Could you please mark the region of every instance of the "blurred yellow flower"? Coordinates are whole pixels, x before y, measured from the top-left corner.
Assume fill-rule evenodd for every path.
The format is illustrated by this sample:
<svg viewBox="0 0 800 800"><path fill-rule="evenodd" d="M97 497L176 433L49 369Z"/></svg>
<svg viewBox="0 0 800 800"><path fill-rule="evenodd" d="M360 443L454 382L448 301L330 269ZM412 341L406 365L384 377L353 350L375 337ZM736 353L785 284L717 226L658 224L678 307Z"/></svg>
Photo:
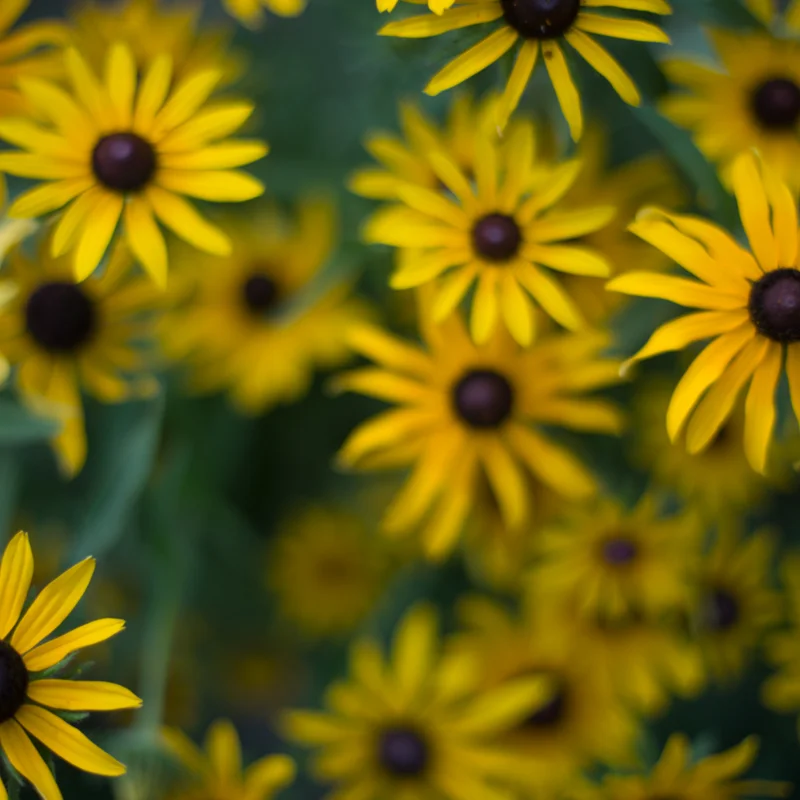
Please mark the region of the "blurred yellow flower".
<svg viewBox="0 0 800 800"><path fill-rule="evenodd" d="M355 514L336 509L317 506L303 509L287 519L269 549L268 584L276 595L281 615L305 634L311 636L335 636L344 634L351 630L371 612L390 576L387 550L383 542L368 530L363 520Z"/></svg>
<svg viewBox="0 0 800 800"><path fill-rule="evenodd" d="M281 17L293 17L301 14L306 5L306 0L222 0L223 5L227 11L244 25L251 28L258 28L263 23L265 16L265 9Z"/></svg>
<svg viewBox="0 0 800 800"><path fill-rule="evenodd" d="M248 102L205 103L223 75L217 68L190 74L170 89L173 67L170 55L159 56L139 81L134 55L126 45L117 43L109 49L102 82L76 48L66 50L64 67L71 86L68 92L53 83L31 78L20 80L20 88L38 116L0 119L0 138L23 149L0 153L0 169L10 174L39 180L43 183L16 198L8 213L14 217L37 218L62 208L50 244L54 257L71 251L77 280L86 279L100 264L120 225L132 252L160 287L166 285L168 264L165 240L155 218L200 249L219 254L230 253L231 243L219 229L206 221L182 196L229 202L249 200L263 193L262 183L236 168L261 158L268 150L262 142L224 139L249 117L254 107Z"/></svg>
<svg viewBox="0 0 800 800"><path fill-rule="evenodd" d="M621 414L611 402L587 395L591 391L619 382L618 362L598 355L609 342L603 333L544 337L535 347L524 351L501 329L483 346L472 343L459 316L453 316L439 326L424 325L425 349L395 338L372 326L355 327L350 338L355 349L378 363L337 377L337 388L373 396L398 406L363 424L352 433L338 454L339 464L349 468L377 469L413 466L411 476L389 506L383 520L384 532L395 537L412 532L431 512L421 535L428 557L441 558L451 552L475 503L475 491L483 474L489 482L506 525L515 529L529 521L531 498L526 473L570 499L590 497L597 489L594 478L573 453L543 433L542 425L613 434L621 428Z"/></svg>
<svg viewBox="0 0 800 800"><path fill-rule="evenodd" d="M170 360L185 360L192 390L202 392L226 390L241 413L259 414L278 403L294 402L307 392L316 369L327 369L344 364L350 353L344 338L349 327L371 316L365 304L352 296L348 282L326 283L322 272L332 252L336 236L336 209L326 200L306 200L290 218L269 207L238 219L232 217L224 222L224 229L232 242L232 251L226 258L199 255L185 246L175 250L176 273L173 285L177 302L161 328L161 343Z"/></svg>
<svg viewBox="0 0 800 800"><path fill-rule="evenodd" d="M733 180L733 162L741 152L755 146L794 192L800 191L800 143L796 129L800 121L800 43L775 37L765 33L713 30L709 35L722 64L717 68L682 59L670 60L663 64L667 75L679 88L662 101L662 112L676 123L692 131L695 143L708 159L719 166L723 180L730 185Z"/></svg>
<svg viewBox="0 0 800 800"><path fill-rule="evenodd" d="M179 790L169 795L171 800L202 800L209 797L231 800L270 800L295 779L295 763L286 755L271 755L263 757L243 770L240 741L237 732L230 721L221 719L214 722L207 731L203 751L181 731L175 728L164 728L162 734L166 750L179 761L188 773L186 780Z"/></svg>
<svg viewBox="0 0 800 800"><path fill-rule="evenodd" d="M435 612L422 604L409 611L396 629L391 656L385 659L375 640L359 639L351 647L351 678L330 685L325 699L330 711L292 711L285 714L284 727L291 740L320 749L311 762L317 777L335 786L329 797L357 797L361 800L453 800L496 797L496 784L512 772L525 772L525 759L503 751L499 738L547 700L552 690L547 677L531 676L508 681L489 689L479 689L471 658L461 654L440 655Z"/></svg>
<svg viewBox="0 0 800 800"><path fill-rule="evenodd" d="M82 732L68 723L62 715L67 712L108 711L140 707L142 701L123 686L99 681L79 681L54 677L54 669L71 654L83 648L109 639L124 628L123 620L101 619L85 624L48 641L43 641L59 627L84 595L95 569L95 559L84 559L45 586L24 612L34 567L34 561L27 533L19 532L5 548L0 566L0 591L3 601L0 611L0 660L3 689L0 701L0 749L17 772L31 783L43 800L61 800L62 796L49 767L30 739L29 734L56 755L83 771L106 776L123 775L126 767L90 741ZM0 798L7 799L6 789L0 783Z"/></svg>
<svg viewBox="0 0 800 800"><path fill-rule="evenodd" d="M66 475L73 476L83 467L87 452L81 389L103 402L118 403L134 397L151 396L159 387L149 371L149 360L140 348L150 334L149 320L160 303L159 294L147 279L131 275L132 262L126 247L116 247L104 272L82 283L76 282L67 259L50 257L50 237L44 237L38 244L38 252L32 256L25 254L24 245L14 249L8 257L8 280L5 284L16 292L0 316L0 349L17 368L16 384L23 400L35 413L53 418L56 430L52 443L61 468Z"/></svg>
<svg viewBox="0 0 800 800"><path fill-rule="evenodd" d="M791 30L795 32L800 30L800 2L796 0L759 0L745 0L745 4L753 14L766 24L772 24L780 20Z"/></svg>

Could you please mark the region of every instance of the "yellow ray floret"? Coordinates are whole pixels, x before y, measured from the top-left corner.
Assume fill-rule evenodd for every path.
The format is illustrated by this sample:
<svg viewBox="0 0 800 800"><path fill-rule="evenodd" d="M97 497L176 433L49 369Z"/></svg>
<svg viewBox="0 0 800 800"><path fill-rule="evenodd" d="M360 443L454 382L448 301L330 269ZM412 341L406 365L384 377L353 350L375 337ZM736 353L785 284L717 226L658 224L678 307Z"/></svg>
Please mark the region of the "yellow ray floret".
<svg viewBox="0 0 800 800"><path fill-rule="evenodd" d="M250 28L258 28L265 21L265 9L281 17L293 17L301 14L306 5L306 0L222 0L223 5L227 11L244 25Z"/></svg>

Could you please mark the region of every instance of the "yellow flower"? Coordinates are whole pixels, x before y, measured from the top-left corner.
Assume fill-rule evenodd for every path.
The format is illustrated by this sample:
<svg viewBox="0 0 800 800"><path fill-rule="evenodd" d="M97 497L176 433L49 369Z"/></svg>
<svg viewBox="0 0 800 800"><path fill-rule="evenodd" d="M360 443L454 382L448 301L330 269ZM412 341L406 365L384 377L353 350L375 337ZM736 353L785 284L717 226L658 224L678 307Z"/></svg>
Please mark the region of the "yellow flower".
<svg viewBox="0 0 800 800"><path fill-rule="evenodd" d="M508 681L491 689L478 689L472 659L460 654L439 655L436 616L428 606L416 606L404 617L395 634L391 657L387 660L374 640L359 640L351 647L351 678L330 685L325 699L330 711L292 711L285 714L285 730L293 741L321 749L312 762L318 778L335 786L329 797L356 796L362 800L459 800L466 797L496 797L494 785L511 771L524 772L525 760L504 752L498 742L502 734L547 700L551 690L548 679L537 676Z"/></svg>
<svg viewBox="0 0 800 800"><path fill-rule="evenodd" d="M789 0L779 3L774 0L745 0L745 4L756 17L766 24L772 24L781 20L786 27L795 33L800 29L800 2L796 0Z"/></svg>
<svg viewBox="0 0 800 800"><path fill-rule="evenodd" d="M567 510L564 521L547 527L538 534L537 541L539 558L530 573L530 583L545 597L563 599L579 617L612 620L637 614L653 619L666 611L685 608L686 598L699 558L703 532L696 517L689 512L664 517L652 495L645 494L634 509L628 510L612 499L601 499L592 504Z"/></svg>
<svg viewBox="0 0 800 800"><path fill-rule="evenodd" d="M395 289L432 284L437 293L429 313L435 322L448 318L476 283L470 319L470 332L475 342L484 343L491 337L499 317L518 342L528 346L535 336L534 302L561 325L574 331L585 324L576 306L552 275L552 271L598 277L610 275L610 264L599 252L569 242L603 228L616 213L612 205L576 207L558 203L580 174L580 160L571 160L543 168L536 156L534 126L528 121L517 121L501 148L493 131L475 131L474 179L448 155L434 150L427 154L430 166L450 193L438 192L410 184L396 187L400 202L374 213L363 230L366 241L399 247L398 268L390 282Z"/></svg>
<svg viewBox="0 0 800 800"><path fill-rule="evenodd" d="M354 628L374 607L388 578L387 554L359 517L351 513L322 507L306 508L287 520L272 546L269 558L269 585L276 594L282 615L302 632L312 636L340 635Z"/></svg>
<svg viewBox="0 0 800 800"><path fill-rule="evenodd" d="M8 214L31 219L67 207L58 217L51 246L54 257L73 250L75 276L82 281L98 267L121 221L130 249L161 287L167 279L167 250L157 219L198 248L221 255L230 252L231 242L218 228L209 224L181 195L216 201L244 201L263 194L263 184L245 173L231 168L250 163L267 153L262 142L224 139L250 116L254 106L246 102L219 103L203 107L223 74L215 68L193 73L170 89L173 66L169 55L158 56L139 83L133 54L125 44L115 44L109 51L102 83L76 48L67 49L64 65L71 89L69 93L55 84L32 78L20 80L21 91L43 119L9 118L0 120L0 137L24 150L0 154L0 169L14 175L45 181L16 199Z"/></svg>
<svg viewBox="0 0 800 800"><path fill-rule="evenodd" d="M707 756L692 765L690 743L685 735L677 733L670 736L659 761L649 775L607 776L596 796L603 800L651 800L658 797L670 798L674 800L734 800L743 796L764 797L778 797L787 796L791 790L790 785L773 781L755 780L744 781L735 779L748 770L755 760L758 750L758 740L751 735L737 746L722 753Z"/></svg>
<svg viewBox="0 0 800 800"><path fill-rule="evenodd" d="M62 796L47 764L29 738L30 734L56 755L83 771L108 776L124 775L125 767L90 741L84 734L64 720L58 712L108 711L140 707L141 700L122 686L105 682L68 680L52 677L59 664L77 650L102 642L124 629L123 620L101 619L85 624L48 641L43 641L59 627L84 595L95 569L95 560L87 557L44 587L23 614L23 609L29 592L34 563L27 533L19 532L6 547L0 565L0 658L2 681L0 696L0 749L14 769L32 785L44 800L61 800ZM0 799L7 800L6 789L0 783Z"/></svg>
<svg viewBox="0 0 800 800"><path fill-rule="evenodd" d="M550 700L502 737L501 744L510 755L514 754L524 759L525 770L507 773L508 782L535 790L535 796L554 797L582 771L599 762L618 766L635 762L635 741L638 725L629 708L595 668L589 653L567 627L552 624L553 620L547 609L528 603L519 617L512 617L501 606L482 598L468 598L461 604L460 617L466 630L452 639L453 652L473 656L479 663L485 691L521 676L547 678L556 689Z"/></svg>
<svg viewBox="0 0 800 800"><path fill-rule="evenodd" d="M280 402L294 402L308 390L316 368L329 368L340 365L349 357L344 335L349 326L368 317L368 308L350 296L350 287L345 283L324 286L319 278L335 244L335 210L328 202L311 200L301 203L294 218L288 219L272 207L238 219L229 219L224 225L234 246L226 258L200 255L186 247L176 251L175 291L179 302L165 320L160 339L166 352L174 360L186 360L192 388L200 392L226 390L239 411L255 415Z"/></svg>
<svg viewBox="0 0 800 800"><path fill-rule="evenodd" d="M742 442L744 427L744 410L738 407L702 452L693 455L688 453L682 442L671 442L664 425L664 418L669 404L670 388L667 382L660 380L644 385L634 396L633 406L635 423L630 426L634 436L633 456L638 465L648 472L659 486L674 491L709 521L714 522L728 514L746 510L758 504L776 480L769 480L752 470L746 458Z"/></svg>
<svg viewBox="0 0 800 800"><path fill-rule="evenodd" d="M391 535L407 534L420 524L430 510L431 516L421 535L428 557L441 558L452 550L474 503L474 492L484 475L496 497L505 523L512 529L527 523L531 498L526 473L572 500L592 495L597 490L595 480L573 453L544 434L539 426L552 425L584 431L614 433L620 430L621 416L613 404L584 394L619 381L617 362L598 358L608 339L602 333L548 337L529 350L522 350L502 331L484 346L472 344L460 319L456 315L441 325L422 329L427 350L395 338L370 325L354 329L350 339L355 349L379 363L338 377L338 387L372 396L397 405L354 430L340 452L339 461L344 466L371 469L414 465L411 476L389 506L383 520L384 531Z"/></svg>
<svg viewBox="0 0 800 800"><path fill-rule="evenodd" d="M693 133L695 142L707 158L719 166L723 180L730 185L734 160L742 151L756 146L782 179L796 192L800 189L800 141L797 136L797 127L800 122L800 43L776 38L766 33L745 33L715 30L710 34L721 61L721 70L686 60L666 61L665 70L671 81L686 90L672 93L662 102L663 113Z"/></svg>
<svg viewBox="0 0 800 800"><path fill-rule="evenodd" d="M640 96L635 84L615 59L593 38L591 34L647 42L670 42L665 33L655 25L634 19L615 17L586 10L599 6L597 0L458 0L453 6L439 14L416 16L387 24L378 33L382 35L410 38L427 38L475 25L484 25L502 19L502 25L484 39L449 63L435 75L425 88L427 94L436 95L461 83L500 59L519 42L518 54L496 113L496 123L502 129L515 109L536 65L540 51L550 78L574 139L580 139L583 121L579 94L570 74L562 47L565 41L600 74L608 80L625 102L638 106ZM666 0L603 0L604 6L645 11L657 14L670 14L671 10Z"/></svg>
<svg viewBox="0 0 800 800"><path fill-rule="evenodd" d="M220 86L237 78L242 69L237 59L226 54L227 36L219 31L198 31L200 7L195 3L165 6L156 0L118 0L112 3L107 0L83 0L72 13L74 23L73 42L81 53L98 72L102 69L108 48L117 42L124 42L131 50L138 68L143 72L147 71L158 57L166 54L172 58L174 71L172 78L177 81L194 72L210 69L218 69L223 72Z"/></svg>
<svg viewBox="0 0 800 800"><path fill-rule="evenodd" d="M8 257L9 280L5 283L15 291L0 317L0 349L17 368L16 383L23 400L35 412L52 418L58 423L52 443L62 469L69 477L79 472L85 461L87 449L81 394L81 388L103 402L118 403L132 398L150 395L159 388L153 377L146 373L148 362L136 343L149 333L147 318L158 305L158 294L146 278L130 277L131 261L126 248L116 247L104 272L78 284L65 257L55 259L49 256L49 236L39 243L39 253L31 260L19 246Z"/></svg>
<svg viewBox="0 0 800 800"><path fill-rule="evenodd" d="M190 774L184 787L176 793L169 796L175 800L200 800L211 797L229 800L272 800L275 794L295 780L295 763L286 755L272 755L263 757L243 770L239 737L232 723L227 720L217 720L207 730L204 753L180 729L166 728L162 733L165 746Z"/></svg>
<svg viewBox="0 0 800 800"><path fill-rule="evenodd" d="M789 189L763 167L761 174L756 160L749 152L737 159L733 169L733 182L742 222L754 255L740 246L730 234L703 219L648 208L631 227L632 231L661 250L699 280L634 271L611 280L607 288L627 294L661 298L700 310L662 325L632 360L647 358L664 352L681 350L695 341L713 339L692 363L676 387L666 414L667 428L671 440L675 442L687 420L686 447L694 455L709 446L732 413L741 390L749 382L745 407L744 448L749 463L759 472L764 473L776 415L774 396L784 361L796 416L800 416L800 313L800 281L797 210Z"/></svg>
<svg viewBox="0 0 800 800"><path fill-rule="evenodd" d="M227 11L244 25L250 28L258 28L264 22L264 9L283 17L291 17L298 16L305 8L306 0L222 0L223 5Z"/></svg>
<svg viewBox="0 0 800 800"><path fill-rule="evenodd" d="M743 539L735 525L725 524L719 527L714 545L702 562L693 599L691 623L696 640L702 648L710 677L723 681L735 680L740 677L767 630L781 621L781 599L769 583L775 545L772 537L762 529Z"/></svg>

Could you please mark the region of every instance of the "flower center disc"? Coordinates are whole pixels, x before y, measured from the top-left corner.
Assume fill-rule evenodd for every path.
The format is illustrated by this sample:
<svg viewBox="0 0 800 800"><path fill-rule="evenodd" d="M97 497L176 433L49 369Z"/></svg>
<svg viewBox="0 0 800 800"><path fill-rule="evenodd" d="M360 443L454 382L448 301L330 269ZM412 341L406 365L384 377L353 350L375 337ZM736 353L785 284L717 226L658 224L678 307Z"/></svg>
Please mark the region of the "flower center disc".
<svg viewBox="0 0 800 800"><path fill-rule="evenodd" d="M580 0L500 0L506 22L525 38L544 40L558 38L569 30L577 18L580 10Z"/></svg>
<svg viewBox="0 0 800 800"><path fill-rule="evenodd" d="M753 284L749 300L749 311L752 322L760 333L774 341L783 342L791 342L800 341L800 271L792 268L782 268L770 272Z"/></svg>
<svg viewBox="0 0 800 800"><path fill-rule="evenodd" d="M521 231L513 218L504 214L492 213L481 218L475 224L472 231L472 241L475 252L486 260L496 262L507 261L517 254L522 241Z"/></svg>
<svg viewBox="0 0 800 800"><path fill-rule="evenodd" d="M621 537L607 539L602 545L602 554L605 561L609 564L615 566L626 565L635 559L638 554L638 549L636 543L628 539Z"/></svg>
<svg viewBox="0 0 800 800"><path fill-rule="evenodd" d="M73 351L88 341L94 331L96 323L96 315L94 306L91 300L77 284L63 282L53 282L41 285L35 289L28 299L25 310L26 326L30 335L46 350L63 353Z"/></svg>
<svg viewBox="0 0 800 800"><path fill-rule="evenodd" d="M453 400L456 414L470 426L476 428L495 428L505 421L511 413L513 404L513 390L507 379L498 373L490 370L476 370L468 373L458 381L453 391Z"/></svg>
<svg viewBox="0 0 800 800"><path fill-rule="evenodd" d="M6 642L0 641L0 723L3 723L14 717L25 701L29 682L29 675L22 658L18 652Z"/></svg>
<svg viewBox="0 0 800 800"><path fill-rule="evenodd" d="M261 315L273 308L277 302L279 293L276 283L269 277L263 274L254 274L247 279L242 288L242 295L247 309L255 315Z"/></svg>
<svg viewBox="0 0 800 800"><path fill-rule="evenodd" d="M120 192L133 192L141 189L148 184L156 169L156 154L151 144L136 134L127 132L107 135L100 139L95 148L92 157L92 165L96 178L107 188Z"/></svg>
<svg viewBox="0 0 800 800"><path fill-rule="evenodd" d="M378 747L378 755L381 766L392 775L399 777L413 777L422 774L428 765L430 755L428 746L422 737L414 730L405 728L388 729L381 734Z"/></svg>
<svg viewBox="0 0 800 800"><path fill-rule="evenodd" d="M735 625L739 619L739 604L737 600L730 592L720 589L712 589L704 598L701 609L701 618L706 628L719 631L727 630Z"/></svg>
<svg viewBox="0 0 800 800"><path fill-rule="evenodd" d="M773 130L788 130L794 128L800 117L800 88L794 81L784 78L776 78L764 82L757 87L752 96L752 108L756 118L763 127Z"/></svg>

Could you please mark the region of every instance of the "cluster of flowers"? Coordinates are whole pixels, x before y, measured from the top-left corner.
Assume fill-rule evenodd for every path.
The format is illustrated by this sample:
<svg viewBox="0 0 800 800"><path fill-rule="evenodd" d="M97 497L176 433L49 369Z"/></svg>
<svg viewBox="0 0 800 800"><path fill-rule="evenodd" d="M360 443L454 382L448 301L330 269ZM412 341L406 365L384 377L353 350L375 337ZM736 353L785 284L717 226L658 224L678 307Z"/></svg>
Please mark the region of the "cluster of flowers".
<svg viewBox="0 0 800 800"><path fill-rule="evenodd" d="M160 388L153 374L162 359L184 365L194 391L227 391L237 410L254 415L303 395L317 367L333 368L354 352L375 363L336 376L335 389L367 395L393 406L354 430L338 454L341 467L367 471L408 468L411 474L387 506L381 526L389 539L411 541L397 558L440 561L461 549L478 582L513 596L515 612L486 597L463 598L456 632L440 638L436 613L425 604L413 607L398 626L389 659L371 638L352 644L351 679L329 687L325 711L290 711L283 722L287 738L319 749L314 767L338 800L600 797L618 800L721 798L786 792L783 783L736 780L756 760L756 740L695 762L687 737L675 733L649 773L636 759L641 728L676 696L694 697L712 682L737 680L761 644L778 670L763 686L763 701L775 711L800 710L800 556L784 558L782 582L789 613L772 581L774 542L767 531L743 535L734 516L786 479L793 443L774 446L778 384L785 371L794 414L800 418L800 241L798 237L800 45L792 36L800 3L779 18L770 4L753 3L751 11L777 32L714 35L724 72L686 61L667 62L666 74L688 90L666 97L663 113L690 130L736 198L747 242L704 218L675 212L686 198L664 161L649 157L609 171L603 130L587 125L562 46L567 42L632 105L641 101L633 81L593 35L667 43L665 32L649 22L605 13L604 8L668 15L666 0L408 0L431 11L392 21L381 35L424 39L471 26L500 25L441 70L425 88L429 95L451 88L518 48L504 91L475 102L463 94L440 127L411 104L401 107L403 137L373 136L367 147L380 165L356 172L349 185L356 194L386 202L364 223L364 241L396 250L392 289L412 290L419 344L388 333L345 284L321 290L316 280L334 245L336 221L330 201L309 197L290 220L270 206L248 218L206 219L187 198L218 203L254 200L265 190L244 168L268 153L261 140L229 138L249 123L253 104L221 97L240 68L221 40L198 31L196 15L163 10L152 0L130 0L119 8L87 4L71 20L15 26L28 2L13 0L0 8L0 138L14 148L0 152L0 173L37 182L11 202L1 236L6 261L0 315L0 348L23 403L54 422L53 449L66 476L78 474L87 458L81 392L111 403L150 395ZM44 589L23 615L33 567L27 536L17 535L0 564L0 743L13 784L27 779L46 800L61 796L50 769L24 731L84 771L117 776L124 768L69 724L71 713L136 707L140 700L116 685L51 678L73 652L119 632L122 622L104 619L44 643L85 592L94 562L82 562ZM369 559L360 533L316 510L276 550L275 587L297 622L324 632L350 628L369 611L388 574L385 559ZM618 404L598 394L635 376L635 362L709 340L673 390L656 384L646 391L635 430L637 456L655 484L631 510L612 498L581 452L580 434L621 435L626 418ZM242 773L237 733L223 720L209 729L207 758L178 730L165 733L165 742L211 796L257 800L290 783L295 767L285 756L266 757ZM612 318L627 296L658 298L695 310L661 326L627 362L609 356ZM578 152L562 158L550 133L516 111L541 54ZM257 25L263 6L288 17L303 10L297 0L226 0L245 23ZM682 500L678 511L661 502L665 488ZM378 10L399 12L403 4L378 0ZM689 276L666 274L673 263Z"/></svg>

